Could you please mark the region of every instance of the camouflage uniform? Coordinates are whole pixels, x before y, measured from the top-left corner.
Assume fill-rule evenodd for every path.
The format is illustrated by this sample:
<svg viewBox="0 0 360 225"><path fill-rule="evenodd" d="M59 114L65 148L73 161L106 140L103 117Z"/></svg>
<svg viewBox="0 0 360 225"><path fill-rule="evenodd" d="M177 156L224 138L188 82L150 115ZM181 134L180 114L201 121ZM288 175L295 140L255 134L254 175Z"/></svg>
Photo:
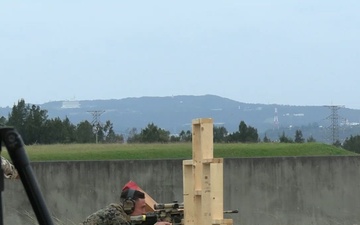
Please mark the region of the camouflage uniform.
<svg viewBox="0 0 360 225"><path fill-rule="evenodd" d="M131 225L130 219L128 215L124 212L124 210L122 206L118 204L113 203L108 206L107 207L96 212L87 217L85 221L79 224L82 225Z"/></svg>
<svg viewBox="0 0 360 225"><path fill-rule="evenodd" d="M13 164L8 161L8 160L1 156L1 165L4 175L5 178L10 179L15 179L19 178L18 173L18 172L15 168Z"/></svg>

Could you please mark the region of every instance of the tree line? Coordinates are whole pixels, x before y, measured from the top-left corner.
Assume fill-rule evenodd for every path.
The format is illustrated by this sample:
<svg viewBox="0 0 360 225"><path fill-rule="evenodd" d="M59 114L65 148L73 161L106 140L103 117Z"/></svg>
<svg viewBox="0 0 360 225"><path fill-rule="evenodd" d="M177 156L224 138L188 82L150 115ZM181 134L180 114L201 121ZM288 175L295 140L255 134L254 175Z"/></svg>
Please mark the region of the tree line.
<svg viewBox="0 0 360 225"><path fill-rule="evenodd" d="M103 124L98 123L94 124L86 120L82 121L77 124L72 124L68 118L62 119L58 117L54 118L48 118L47 110L42 109L38 106L34 105L26 104L25 100L21 99L13 107L7 118L3 116L0 119L1 126L10 126L15 127L17 131L21 134L23 140L26 145L37 144L72 143L92 143L96 142L107 143L121 143L125 142L132 143L157 143L180 142L192 142L192 134L190 130L185 131L183 130L178 134L170 134L170 132L159 127L153 123L150 123L138 133L136 128L132 128L127 135L126 141L123 134L115 134L112 123L109 119ZM214 126L214 142L259 142L259 136L257 130L253 127L247 126L245 122L241 121L237 132L229 133L224 126L218 127Z"/></svg>
<svg viewBox="0 0 360 225"><path fill-rule="evenodd" d="M23 99L17 102L19 104L13 106L12 110L6 119L3 115L0 119L0 124L3 126L8 126L15 127L22 137L23 140L26 145L37 144L71 143L93 143L96 141L96 137L103 142L109 143L118 142L123 142L123 136L115 133L113 129L113 125L110 121L106 121L105 124L93 124L86 120L76 125L72 124L67 117L63 120L58 117L48 119L47 110L43 110L39 106L26 104Z"/></svg>
<svg viewBox="0 0 360 225"><path fill-rule="evenodd" d="M0 124L3 126L10 126L15 127L22 137L25 144L43 144L66 143L93 143L97 142L106 143L121 143L125 142L132 143L157 143L180 142L192 142L192 134L190 130L182 131L178 134L170 134L170 132L159 127L153 123L150 123L138 133L136 128L132 128L127 135L127 139L121 134L116 134L113 128L113 125L109 119L103 124L99 123L95 124L85 120L77 124L72 124L68 118L62 119L58 117L54 118L48 118L47 111L40 108L39 106L26 104L22 98L18 103L12 107L12 111L9 113L8 118L0 117ZM213 141L216 143L243 143L274 142L265 135L260 141L257 129L248 125L241 120L237 131L230 134L224 126L214 126L213 133ZM295 143L316 142L316 140L311 136L305 140L301 130L296 130L294 138L289 137L283 132L276 141L282 143ZM341 143L338 140L334 145L341 147L354 152L360 153L360 136L352 136Z"/></svg>

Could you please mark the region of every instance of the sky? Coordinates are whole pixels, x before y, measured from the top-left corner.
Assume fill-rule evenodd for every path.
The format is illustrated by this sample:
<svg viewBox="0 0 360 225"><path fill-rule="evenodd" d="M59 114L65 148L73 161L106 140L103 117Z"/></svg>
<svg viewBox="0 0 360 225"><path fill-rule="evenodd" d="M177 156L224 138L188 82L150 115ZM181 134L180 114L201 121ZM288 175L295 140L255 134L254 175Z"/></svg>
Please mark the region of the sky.
<svg viewBox="0 0 360 225"><path fill-rule="evenodd" d="M210 94L246 103L274 104L307 106L340 105L347 108L360 109L360 0L339 1L331 0L253 0L249 1L237 0L217 1L211 0L187 1L164 1L75 0L54 1L40 0L24 1L0 1L0 107L13 106L21 99L30 104L41 104L54 101L113 99L148 96L203 95Z"/></svg>

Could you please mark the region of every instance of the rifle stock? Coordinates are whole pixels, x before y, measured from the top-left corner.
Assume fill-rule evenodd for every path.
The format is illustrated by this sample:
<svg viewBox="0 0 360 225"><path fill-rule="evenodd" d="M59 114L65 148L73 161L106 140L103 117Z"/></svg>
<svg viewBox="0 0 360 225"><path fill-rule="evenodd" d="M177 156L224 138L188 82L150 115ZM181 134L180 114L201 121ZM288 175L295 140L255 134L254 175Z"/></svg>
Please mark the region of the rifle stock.
<svg viewBox="0 0 360 225"><path fill-rule="evenodd" d="M158 216L154 213L152 212L144 215L136 216L130 216L131 224L136 224L151 225L155 224L158 220Z"/></svg>

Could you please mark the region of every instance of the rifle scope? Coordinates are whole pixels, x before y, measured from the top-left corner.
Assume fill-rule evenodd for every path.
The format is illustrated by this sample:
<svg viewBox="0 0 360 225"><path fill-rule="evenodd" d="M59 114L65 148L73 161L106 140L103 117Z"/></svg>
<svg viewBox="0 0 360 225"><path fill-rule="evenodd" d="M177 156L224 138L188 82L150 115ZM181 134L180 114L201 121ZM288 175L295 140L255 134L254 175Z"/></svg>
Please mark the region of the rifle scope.
<svg viewBox="0 0 360 225"><path fill-rule="evenodd" d="M172 209L183 209L183 203L177 203L177 201L172 202L174 203L158 203L154 204L154 208L155 210Z"/></svg>

